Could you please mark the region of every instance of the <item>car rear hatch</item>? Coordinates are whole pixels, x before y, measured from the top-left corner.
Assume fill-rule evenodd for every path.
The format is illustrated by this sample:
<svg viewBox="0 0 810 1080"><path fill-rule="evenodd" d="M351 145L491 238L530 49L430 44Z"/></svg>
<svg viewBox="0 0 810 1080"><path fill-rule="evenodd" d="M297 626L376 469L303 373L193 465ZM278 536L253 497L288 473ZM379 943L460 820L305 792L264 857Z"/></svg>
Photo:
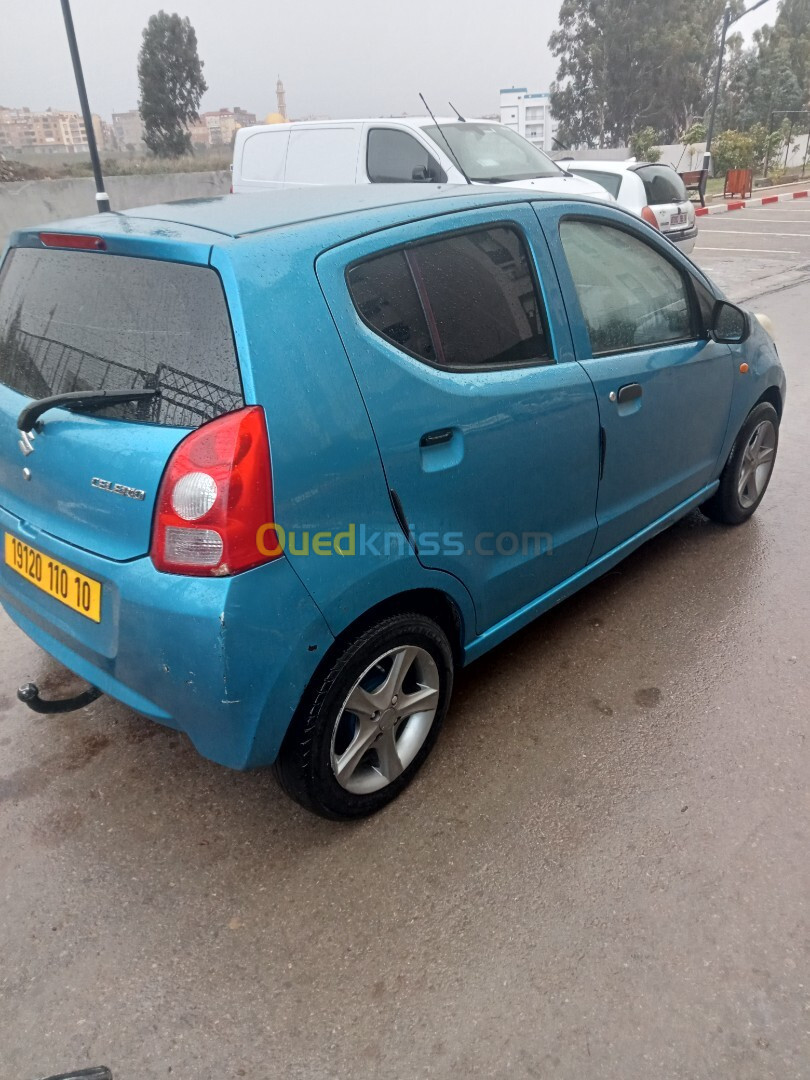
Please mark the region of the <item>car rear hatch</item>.
<svg viewBox="0 0 810 1080"><path fill-rule="evenodd" d="M634 170L643 183L648 203L656 217L660 231L676 241L678 234L691 231L695 225L695 213L682 179L675 170L665 165L650 164L635 166Z"/></svg>
<svg viewBox="0 0 810 1080"><path fill-rule="evenodd" d="M245 404L227 306L220 278L209 266L157 258L143 241L139 243L116 240L110 252L104 239L82 236L35 234L19 237L0 268L0 505L23 523L73 545L112 560L130 560L148 553L155 498L169 455L188 430ZM69 392L157 390L155 396L99 407L56 406L42 413L28 434L17 428L21 410L35 401ZM207 258L210 248L197 246L197 255Z"/></svg>

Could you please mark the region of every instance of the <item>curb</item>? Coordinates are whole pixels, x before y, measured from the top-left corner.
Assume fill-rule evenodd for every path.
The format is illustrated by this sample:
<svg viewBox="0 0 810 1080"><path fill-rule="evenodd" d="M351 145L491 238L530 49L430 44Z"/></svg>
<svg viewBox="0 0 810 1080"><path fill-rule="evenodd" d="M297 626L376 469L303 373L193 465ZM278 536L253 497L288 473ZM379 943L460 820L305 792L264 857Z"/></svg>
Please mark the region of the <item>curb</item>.
<svg viewBox="0 0 810 1080"><path fill-rule="evenodd" d="M789 201L795 199L810 197L810 190L801 190L770 196L703 207L698 207L695 211L696 217L739 210L748 207L753 207Z"/></svg>

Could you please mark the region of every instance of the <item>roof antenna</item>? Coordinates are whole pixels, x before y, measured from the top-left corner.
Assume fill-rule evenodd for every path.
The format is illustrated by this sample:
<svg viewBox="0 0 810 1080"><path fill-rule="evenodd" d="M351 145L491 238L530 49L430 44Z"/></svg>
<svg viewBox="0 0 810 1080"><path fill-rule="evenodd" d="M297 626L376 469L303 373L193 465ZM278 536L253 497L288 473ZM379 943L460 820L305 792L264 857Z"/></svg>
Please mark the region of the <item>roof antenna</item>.
<svg viewBox="0 0 810 1080"><path fill-rule="evenodd" d="M448 100L448 104L453 112L455 112L458 120L462 122L466 122L466 118L460 114L459 110L450 102Z"/></svg>
<svg viewBox="0 0 810 1080"><path fill-rule="evenodd" d="M419 96L422 101L434 124L441 135L452 159L468 185L472 185L472 182L462 166L456 154L453 150L445 134L428 104L422 93L419 91Z"/></svg>

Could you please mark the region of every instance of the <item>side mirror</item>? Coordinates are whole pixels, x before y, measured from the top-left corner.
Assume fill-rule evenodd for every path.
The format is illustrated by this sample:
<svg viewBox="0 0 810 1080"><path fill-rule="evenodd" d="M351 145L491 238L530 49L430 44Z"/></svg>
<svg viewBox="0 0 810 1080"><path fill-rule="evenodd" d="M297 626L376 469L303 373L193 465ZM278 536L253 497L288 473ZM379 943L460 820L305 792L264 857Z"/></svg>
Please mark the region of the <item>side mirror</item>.
<svg viewBox="0 0 810 1080"><path fill-rule="evenodd" d="M750 333L749 315L741 308L725 300L718 300L713 309L710 328L710 336L718 343L733 345L743 343L748 337Z"/></svg>
<svg viewBox="0 0 810 1080"><path fill-rule="evenodd" d="M412 181L417 182L430 182L432 178L429 168L426 166L420 166L414 168L412 172Z"/></svg>

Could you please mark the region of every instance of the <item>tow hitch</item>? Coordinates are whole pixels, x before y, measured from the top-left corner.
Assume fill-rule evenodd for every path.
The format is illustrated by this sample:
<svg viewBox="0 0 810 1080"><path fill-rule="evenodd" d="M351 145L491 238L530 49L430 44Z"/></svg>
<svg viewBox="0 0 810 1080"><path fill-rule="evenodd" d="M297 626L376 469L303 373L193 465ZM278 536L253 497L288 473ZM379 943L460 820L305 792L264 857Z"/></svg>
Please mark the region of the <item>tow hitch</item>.
<svg viewBox="0 0 810 1080"><path fill-rule="evenodd" d="M101 696L102 692L98 689L92 686L82 693L71 698L47 701L40 698L38 686L32 682L20 687L17 692L18 699L34 711L41 714L50 714L65 713L83 708L91 703Z"/></svg>

